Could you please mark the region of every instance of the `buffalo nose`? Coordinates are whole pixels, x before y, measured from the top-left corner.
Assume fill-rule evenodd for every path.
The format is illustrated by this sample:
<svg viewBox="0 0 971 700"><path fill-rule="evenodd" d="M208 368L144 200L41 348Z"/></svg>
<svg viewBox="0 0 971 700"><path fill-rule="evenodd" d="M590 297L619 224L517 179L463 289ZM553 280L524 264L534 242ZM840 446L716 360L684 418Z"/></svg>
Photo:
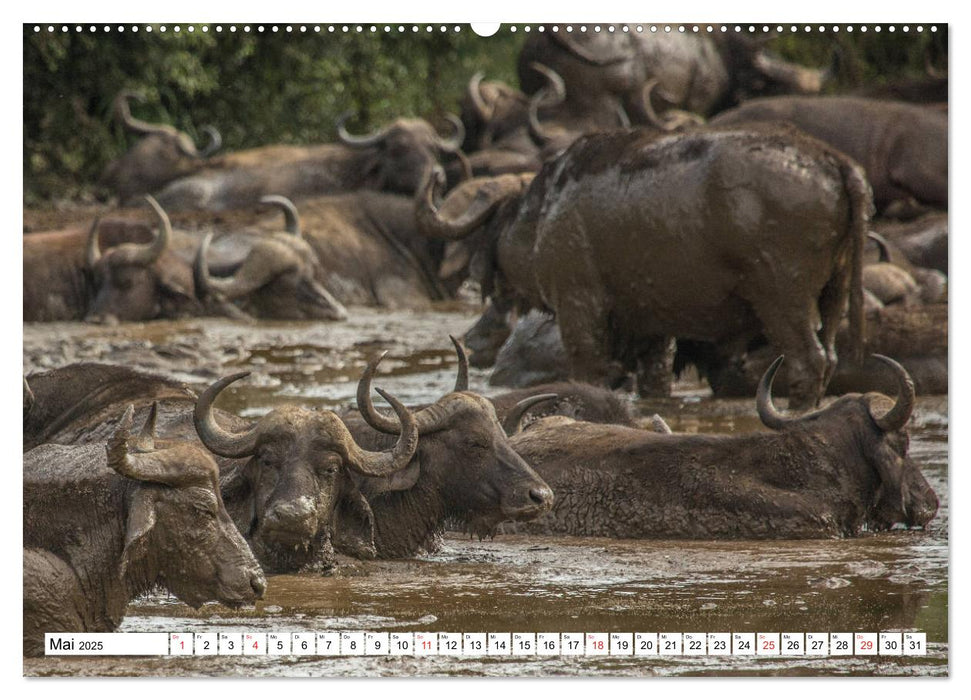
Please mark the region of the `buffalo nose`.
<svg viewBox="0 0 971 700"><path fill-rule="evenodd" d="M543 506L548 507L552 506L554 496L552 491L548 486L529 489L529 497L532 502L538 506Z"/></svg>
<svg viewBox="0 0 971 700"><path fill-rule="evenodd" d="M266 589L266 581L263 575L259 572L255 572L251 575L250 582L251 587L256 595L256 599L262 599Z"/></svg>

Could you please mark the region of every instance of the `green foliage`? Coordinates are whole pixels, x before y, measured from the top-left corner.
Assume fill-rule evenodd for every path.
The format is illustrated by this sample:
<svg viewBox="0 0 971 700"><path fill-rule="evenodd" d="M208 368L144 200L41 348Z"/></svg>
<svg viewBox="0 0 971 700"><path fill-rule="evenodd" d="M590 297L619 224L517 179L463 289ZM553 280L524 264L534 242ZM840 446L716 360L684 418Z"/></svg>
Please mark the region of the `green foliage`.
<svg viewBox="0 0 971 700"><path fill-rule="evenodd" d="M337 116L350 109L355 115L348 127L362 133L400 116L423 116L437 123L446 111L456 112L470 75L481 69L490 78L516 85L516 59L525 34L505 32L481 39L466 27L460 32L422 25L415 33L408 24L405 32L349 32L320 30L263 32L202 31L201 25L162 32L160 28L90 33L85 25L82 31L33 32L33 25L24 25L24 182L26 203L92 196L106 164L123 153L137 137L125 133L111 118L112 99L123 88L143 92L146 102L132 105L134 116L149 122L170 124L197 138L203 125L213 124L223 133L225 151L276 143L305 143L333 141ZM837 44L841 53L840 88L898 76L923 74L926 56L939 68L946 68L946 26L936 34L828 34L782 34L770 46L787 57L812 65L827 65Z"/></svg>

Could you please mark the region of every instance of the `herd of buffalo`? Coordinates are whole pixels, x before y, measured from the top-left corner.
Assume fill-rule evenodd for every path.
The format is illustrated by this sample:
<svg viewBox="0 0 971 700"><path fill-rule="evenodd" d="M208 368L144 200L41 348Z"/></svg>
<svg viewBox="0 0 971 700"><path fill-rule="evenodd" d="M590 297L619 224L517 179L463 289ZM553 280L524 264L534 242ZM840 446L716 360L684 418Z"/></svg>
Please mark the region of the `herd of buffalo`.
<svg viewBox="0 0 971 700"><path fill-rule="evenodd" d="M895 93L822 96L832 69L812 69L780 59L749 35L568 31L551 25L527 38L518 59L520 90L476 73L446 131L420 119L399 119L370 135L352 135L340 119L337 144L275 145L222 154L220 132L209 126L204 148L171 126L146 123L131 113L138 93L119 93L113 114L138 140L103 173L119 204L93 220L24 235L24 322L126 322L194 316L341 322L362 305L414 310L476 290L485 304L481 319L454 345L459 365L454 387L432 404L408 407L376 387L393 411L375 408L371 386L382 356L371 359L358 384L356 408L335 412L285 404L254 420L218 409L219 394L247 374L224 376L197 395L180 381L119 366L84 362L24 378L24 653L42 655L44 631L113 631L133 598L160 584L188 604L250 605L264 594L267 573L334 571L339 558L403 558L434 550L446 528L492 537L502 523L516 522L517 531L622 538L831 538L926 524L937 514L938 498L909 454L907 427L919 393L947 393L947 82L936 76ZM723 435L673 434L660 416L640 421L615 389L666 397L676 374L692 366L718 396L754 396L764 432ZM493 368L490 383L518 388L488 399L469 390L469 364ZM789 416L775 408L772 393L788 395ZM819 409L826 390L843 395Z"/></svg>

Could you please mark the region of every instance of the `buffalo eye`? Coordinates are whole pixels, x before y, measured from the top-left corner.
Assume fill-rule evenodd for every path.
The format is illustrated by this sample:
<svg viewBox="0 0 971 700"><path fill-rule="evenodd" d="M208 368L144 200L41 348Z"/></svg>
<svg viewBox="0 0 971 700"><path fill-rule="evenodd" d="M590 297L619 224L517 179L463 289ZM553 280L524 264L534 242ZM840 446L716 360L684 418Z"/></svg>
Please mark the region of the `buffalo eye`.
<svg viewBox="0 0 971 700"><path fill-rule="evenodd" d="M279 462L278 456L275 450L268 448L264 448L259 453L258 458L262 467L273 467Z"/></svg>

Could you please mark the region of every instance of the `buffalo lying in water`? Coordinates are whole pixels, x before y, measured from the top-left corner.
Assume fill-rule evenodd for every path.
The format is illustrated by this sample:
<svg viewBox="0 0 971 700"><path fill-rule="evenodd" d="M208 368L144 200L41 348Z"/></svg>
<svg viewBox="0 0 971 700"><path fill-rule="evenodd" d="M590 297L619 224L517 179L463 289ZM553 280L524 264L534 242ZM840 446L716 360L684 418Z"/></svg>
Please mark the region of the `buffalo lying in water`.
<svg viewBox="0 0 971 700"><path fill-rule="evenodd" d="M898 396L890 411L883 410L888 398L878 393L845 395L824 409L795 419L779 415L771 401L771 384L782 358L777 359L763 377L757 397L758 415L772 432L740 435L658 434L624 427L574 422L560 416L539 421L511 441L515 448L555 490L557 500L550 515L535 526L543 530L574 535L631 538L813 538L854 536L865 530L887 530L899 522L909 527L926 525L936 514L939 500L908 453L909 438L905 426L914 407L914 388L907 373L894 361L878 356L897 376Z"/></svg>
<svg viewBox="0 0 971 700"><path fill-rule="evenodd" d="M117 416L129 405L133 405L138 419L143 420L152 406L159 415L158 426L163 437L194 438L191 425L183 421L180 429L170 431L170 425L180 420L179 415L190 415L197 397L181 383L168 378L119 366L95 363L77 363L56 369L32 374L24 379L24 404L23 447L25 451L46 443L75 445L106 441L115 429Z"/></svg>
<svg viewBox="0 0 971 700"><path fill-rule="evenodd" d="M238 259L221 266L224 274L236 274L236 284L205 276L191 265L191 257L206 241L189 232L174 231L166 212L150 196L146 197L158 220L158 230L154 233L140 223L123 219L106 223L98 216L85 236L79 231L30 234L24 238L24 321L90 320L136 321L189 316L216 315L243 318L248 316L226 300L226 296L246 307L254 315L271 318L337 320L347 317L342 305L314 279L319 264L313 250L301 238L281 233L258 238L247 247L243 236L233 236ZM197 284L201 279L207 291L220 286L226 294L198 294ZM291 206L288 201L270 197L268 201L282 207ZM103 248L101 242L106 236L111 243Z"/></svg>
<svg viewBox="0 0 971 700"><path fill-rule="evenodd" d="M194 608L211 599L233 606L251 603L262 596L267 584L257 562L226 511L220 491L216 464L201 446L180 442L155 446L152 414L139 437L130 438L133 410L130 406L108 443L79 446L42 445L24 455L24 655L42 655L45 632L111 632L119 625L129 601L159 583Z"/></svg>
<svg viewBox="0 0 971 700"><path fill-rule="evenodd" d="M480 537L492 535L503 520L527 521L545 514L553 504L553 495L546 483L511 449L505 428L518 421L538 399L534 397L521 403L506 415L507 426L501 425L492 402L468 390L467 366L461 346L453 340L460 355L460 368L454 390L415 413L419 434L418 448L407 469L390 479L363 479L360 487L374 514L376 552L380 558L409 557L435 548L441 533L448 524L457 525ZM380 412L373 406L370 396L371 380L383 355L370 362L358 386L357 399L361 416L344 416L357 441L376 449L386 446L402 429L400 423Z"/></svg>
<svg viewBox="0 0 971 700"><path fill-rule="evenodd" d="M471 239L474 252L470 268L497 309L536 308L555 313L569 360L571 377L592 383L621 384L629 371L636 370L641 394L667 394L671 377L668 354L672 337L712 342L729 354L762 332L791 359L790 394L796 408L815 405L836 367L835 336L849 297L854 356L859 357L863 335L862 253L872 204L869 187L860 167L838 152L790 127L716 128L663 138L636 131L617 131L582 137L559 158L547 163L529 184L508 175L483 183L465 213L446 217L432 204L436 185L444 179L439 170L427 183L416 204L419 226L429 236L449 240Z"/></svg>
<svg viewBox="0 0 971 700"><path fill-rule="evenodd" d="M249 373L228 376L214 383L200 396L194 411L195 428L204 445L220 457L235 459L249 458L222 474L222 491L231 514L244 533L264 567L277 573L304 570L328 571L334 567L334 546L357 557L374 556L374 516L349 475L353 472L364 477L392 480L410 464L420 436L416 417L391 396L380 392L392 405L402 426L398 440L385 451L369 451L361 447L336 413L286 406L275 409L244 430L234 431L222 427L213 414L212 405L221 391Z"/></svg>
<svg viewBox="0 0 971 700"><path fill-rule="evenodd" d="M123 155L110 163L101 177L101 183L117 194L122 203L141 195L155 192L173 179L190 174L204 165L207 159L221 147L222 137L214 127L208 126L202 129L210 137L207 146L200 150L188 135L169 125L149 123L132 117L129 101L133 99L144 103L144 95L131 91L123 91L116 96L113 106L114 116L126 130L143 137Z"/></svg>
<svg viewBox="0 0 971 700"><path fill-rule="evenodd" d="M302 146L269 146L237 152L206 160L191 174L171 181L157 193L158 201L171 210L196 209L218 211L243 207L262 196L279 195L292 199L364 189L413 195L430 169L450 156L464 158L459 149L464 136L460 121L453 117L452 124L457 132L450 138L441 137L426 121L419 119L400 119L372 134L357 137L345 131L343 118L337 126L340 143Z"/></svg>
<svg viewBox="0 0 971 700"><path fill-rule="evenodd" d="M246 311L255 317L294 320L306 319L338 321L347 319L346 308L317 280L321 276L321 265L311 245L302 237L297 209L290 200L279 196L266 196L259 201L264 204L271 204L280 208L285 216L286 228L285 232L275 232L259 239L229 279L211 278L207 257L212 234L207 234L199 247L193 267L193 277L196 294L202 299L214 294L225 300L242 302Z"/></svg>

